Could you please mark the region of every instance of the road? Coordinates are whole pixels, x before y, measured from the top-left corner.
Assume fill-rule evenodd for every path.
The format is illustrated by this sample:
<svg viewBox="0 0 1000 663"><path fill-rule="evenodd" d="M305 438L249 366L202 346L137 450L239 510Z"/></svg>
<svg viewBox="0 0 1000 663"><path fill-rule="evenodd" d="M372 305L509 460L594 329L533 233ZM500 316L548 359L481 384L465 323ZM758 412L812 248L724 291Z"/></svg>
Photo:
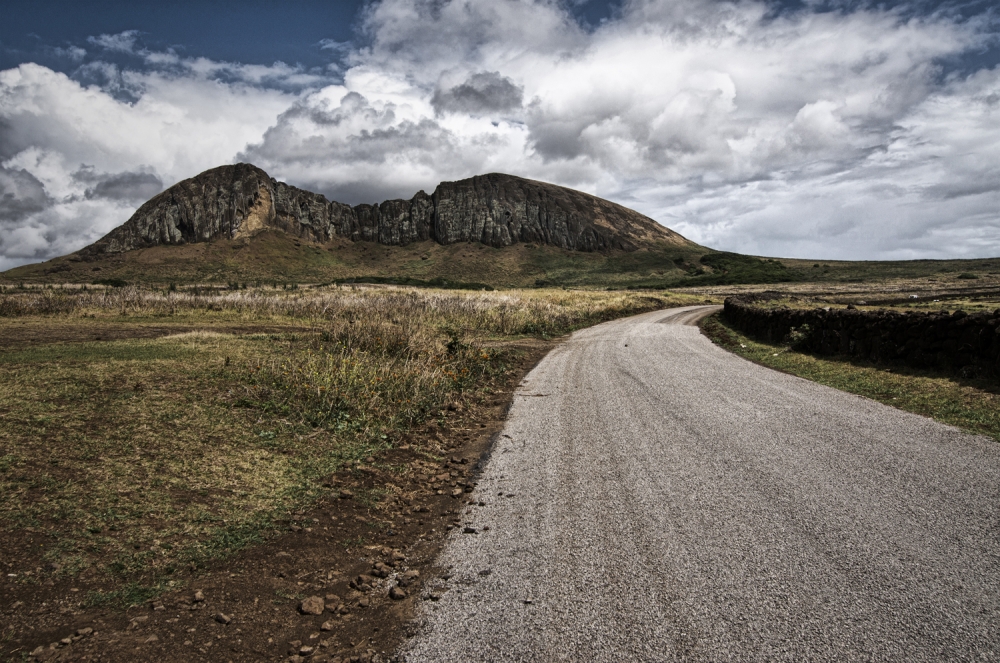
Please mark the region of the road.
<svg viewBox="0 0 1000 663"><path fill-rule="evenodd" d="M486 505L469 507L463 522L477 531L453 530L439 563L451 577L439 581L440 601L423 601L419 631L402 653L405 661L845 661L1000 660L1000 444L920 417L752 364L712 345L692 323L712 309L701 307L655 312L582 330L551 352L525 379L515 397L507 424L483 470L475 496Z"/></svg>

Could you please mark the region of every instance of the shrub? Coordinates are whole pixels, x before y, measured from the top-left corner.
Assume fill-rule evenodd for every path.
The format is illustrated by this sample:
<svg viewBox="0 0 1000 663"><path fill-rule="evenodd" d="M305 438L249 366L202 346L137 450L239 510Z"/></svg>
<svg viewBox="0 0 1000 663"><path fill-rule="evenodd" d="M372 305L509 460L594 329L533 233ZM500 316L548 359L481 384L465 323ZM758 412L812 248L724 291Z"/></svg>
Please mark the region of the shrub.
<svg viewBox="0 0 1000 663"><path fill-rule="evenodd" d="M787 345L793 349L802 349L807 345L812 335L813 331L810 326L806 323L797 328L792 326L784 340Z"/></svg>

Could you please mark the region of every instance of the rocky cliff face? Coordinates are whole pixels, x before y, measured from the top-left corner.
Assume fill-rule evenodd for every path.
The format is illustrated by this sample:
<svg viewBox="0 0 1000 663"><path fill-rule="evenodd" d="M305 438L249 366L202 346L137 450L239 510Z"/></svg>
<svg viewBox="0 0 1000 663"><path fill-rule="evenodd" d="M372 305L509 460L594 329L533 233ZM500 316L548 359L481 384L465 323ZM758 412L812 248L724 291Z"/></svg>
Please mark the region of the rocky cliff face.
<svg viewBox="0 0 1000 663"><path fill-rule="evenodd" d="M431 196L421 191L409 200L392 200L374 205L349 206L271 179L265 172L247 163L215 168L177 184L143 204L130 219L81 254L119 253L149 246L249 237L265 229L278 229L305 239L324 243L337 236L356 241L369 241L389 245L403 245L427 239L444 244L473 241L499 248L521 242L542 243L578 251L634 250L657 243L688 245L689 241L635 211L587 194L549 184L501 174L489 174L455 182L442 182Z"/></svg>

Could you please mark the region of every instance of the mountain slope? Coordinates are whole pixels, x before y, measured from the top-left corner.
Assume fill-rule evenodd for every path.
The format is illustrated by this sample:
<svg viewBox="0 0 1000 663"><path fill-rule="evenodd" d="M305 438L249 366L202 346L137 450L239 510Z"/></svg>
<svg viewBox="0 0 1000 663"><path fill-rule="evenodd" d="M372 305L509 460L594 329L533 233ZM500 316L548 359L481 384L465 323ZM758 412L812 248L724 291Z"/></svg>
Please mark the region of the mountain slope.
<svg viewBox="0 0 1000 663"><path fill-rule="evenodd" d="M249 238L266 229L277 229L303 240L326 243L337 237L398 247L429 239L444 245L470 241L497 248L527 242L580 251L633 251L660 243L689 247L692 243L645 216L621 206L578 191L503 174L489 174L455 182L442 182L431 196L421 191L409 200L391 200L378 204L349 206L274 180L257 167L243 163L215 168L170 187L140 207L128 221L80 253L82 257L126 252L140 248L217 240Z"/></svg>

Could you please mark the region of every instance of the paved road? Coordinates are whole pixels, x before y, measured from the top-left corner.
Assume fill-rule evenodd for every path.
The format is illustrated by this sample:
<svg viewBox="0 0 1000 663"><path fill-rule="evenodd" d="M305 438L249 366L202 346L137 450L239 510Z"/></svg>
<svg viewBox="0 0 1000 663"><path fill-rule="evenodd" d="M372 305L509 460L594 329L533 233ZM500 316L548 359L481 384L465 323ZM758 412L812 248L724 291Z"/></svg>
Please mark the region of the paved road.
<svg viewBox="0 0 1000 663"><path fill-rule="evenodd" d="M404 653L406 661L841 661L1000 660L1000 444L876 403L756 366L712 346L691 323L707 310L692 308L651 313L582 330L547 356L522 383L503 434L485 468L476 496L487 504L464 516L478 534L452 533L441 561L452 573L440 602L425 601L422 629Z"/></svg>

